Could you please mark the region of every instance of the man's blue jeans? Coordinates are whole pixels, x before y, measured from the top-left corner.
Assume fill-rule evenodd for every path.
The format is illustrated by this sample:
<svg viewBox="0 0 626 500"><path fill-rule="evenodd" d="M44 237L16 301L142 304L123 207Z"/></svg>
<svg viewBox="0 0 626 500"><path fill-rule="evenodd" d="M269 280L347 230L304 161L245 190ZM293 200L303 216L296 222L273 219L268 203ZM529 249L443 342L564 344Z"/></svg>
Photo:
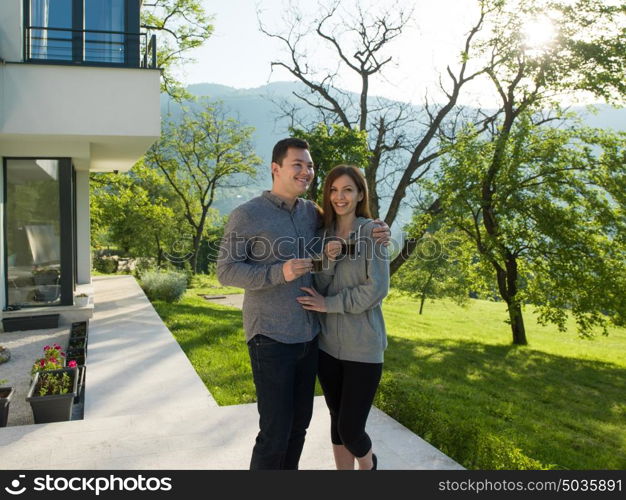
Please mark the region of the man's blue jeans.
<svg viewBox="0 0 626 500"><path fill-rule="evenodd" d="M306 343L286 344L275 341L263 335L257 335L248 342L248 347L256 390L260 429L253 449L250 470L269 469L297 469L307 430L312 415L315 381L318 359L318 338Z"/></svg>

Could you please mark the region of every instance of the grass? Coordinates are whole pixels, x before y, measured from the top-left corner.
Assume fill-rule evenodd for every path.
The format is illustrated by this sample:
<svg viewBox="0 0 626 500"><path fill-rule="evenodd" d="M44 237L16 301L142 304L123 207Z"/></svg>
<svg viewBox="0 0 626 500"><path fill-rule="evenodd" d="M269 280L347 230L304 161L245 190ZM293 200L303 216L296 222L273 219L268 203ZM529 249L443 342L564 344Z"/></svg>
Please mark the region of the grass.
<svg viewBox="0 0 626 500"><path fill-rule="evenodd" d="M512 346L504 304L473 300L466 309L448 301L427 302L423 316L417 314L419 303L407 297L393 296L385 300L384 310L389 337L383 379L374 404L468 468L487 469L562 468L567 469L626 469L626 330L614 328L609 336L584 341L577 336L573 327L566 333L558 332L554 326L539 326L531 310L524 311L529 346ZM183 300L176 304L155 303L155 307L177 339L206 385L220 405L227 405L253 402L255 395L239 310L208 303L198 293L226 293L230 290L210 287L218 285L206 280L200 288L188 290Z"/></svg>

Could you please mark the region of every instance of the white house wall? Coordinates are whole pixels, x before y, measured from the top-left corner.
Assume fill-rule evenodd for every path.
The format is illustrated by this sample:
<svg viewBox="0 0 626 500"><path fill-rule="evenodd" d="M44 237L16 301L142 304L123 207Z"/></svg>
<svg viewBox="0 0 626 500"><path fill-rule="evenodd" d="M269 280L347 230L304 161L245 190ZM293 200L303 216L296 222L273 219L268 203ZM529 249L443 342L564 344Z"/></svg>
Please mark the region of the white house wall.
<svg viewBox="0 0 626 500"><path fill-rule="evenodd" d="M6 64L0 66L0 141L13 143L15 149L23 145L24 155L36 156L28 151L34 143L52 143L60 145L66 142L69 149L75 143L82 143L89 148L89 169L95 171L128 170L160 135L159 84L159 74L157 70L33 64Z"/></svg>
<svg viewBox="0 0 626 500"><path fill-rule="evenodd" d="M76 250L77 262L77 284L86 284L91 283L90 271L91 267L90 236L89 186L89 173L85 171L76 171L76 218L77 246Z"/></svg>

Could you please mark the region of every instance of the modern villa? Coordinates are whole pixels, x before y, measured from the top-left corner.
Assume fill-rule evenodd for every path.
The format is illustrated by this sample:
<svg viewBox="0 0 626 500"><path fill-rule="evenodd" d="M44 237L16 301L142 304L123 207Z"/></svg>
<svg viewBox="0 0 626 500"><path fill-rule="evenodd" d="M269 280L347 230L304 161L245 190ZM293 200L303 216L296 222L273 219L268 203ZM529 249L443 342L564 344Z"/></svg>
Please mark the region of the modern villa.
<svg viewBox="0 0 626 500"><path fill-rule="evenodd" d="M90 255L89 172L127 172L160 135L159 82L160 73L156 65L156 39L140 30L141 0L1 0L0 5L0 162L1 166L0 303L3 318L59 314L61 324L90 318L93 312L93 300L87 306L75 304L77 292L91 294Z"/></svg>

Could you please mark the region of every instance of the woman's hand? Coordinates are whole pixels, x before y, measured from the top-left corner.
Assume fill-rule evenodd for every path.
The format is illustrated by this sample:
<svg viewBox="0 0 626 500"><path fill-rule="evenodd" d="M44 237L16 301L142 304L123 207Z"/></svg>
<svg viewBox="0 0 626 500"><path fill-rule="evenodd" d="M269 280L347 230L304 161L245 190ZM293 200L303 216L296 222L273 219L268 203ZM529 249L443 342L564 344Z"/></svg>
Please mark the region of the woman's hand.
<svg viewBox="0 0 626 500"><path fill-rule="evenodd" d="M325 298L312 288L306 287L301 287L301 291L302 290L309 294L309 296L296 297L296 299L302 306L306 310L321 312L326 312Z"/></svg>
<svg viewBox="0 0 626 500"><path fill-rule="evenodd" d="M372 231L372 237L376 242L381 244L386 247L390 244L391 238L391 232L389 226L385 222L380 219L375 219L374 221L375 225Z"/></svg>
<svg viewBox="0 0 626 500"><path fill-rule="evenodd" d="M332 240L327 243L325 247L324 252L328 259L332 260L336 260L341 253L342 249L342 243L337 240Z"/></svg>

